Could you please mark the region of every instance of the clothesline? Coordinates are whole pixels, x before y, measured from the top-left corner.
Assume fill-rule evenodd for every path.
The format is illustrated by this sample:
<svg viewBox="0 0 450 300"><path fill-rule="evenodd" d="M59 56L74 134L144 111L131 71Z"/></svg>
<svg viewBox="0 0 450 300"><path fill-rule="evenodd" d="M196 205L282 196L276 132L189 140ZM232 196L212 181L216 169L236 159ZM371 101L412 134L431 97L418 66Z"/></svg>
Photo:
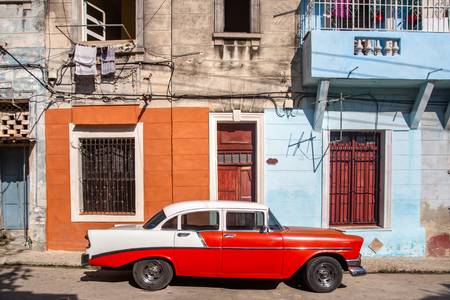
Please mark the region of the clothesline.
<svg viewBox="0 0 450 300"><path fill-rule="evenodd" d="M97 69L96 65L97 55L98 51L101 59L101 76L110 76L115 74L116 68L116 61L115 48L111 46L103 47L86 46L77 44L75 46L74 58L75 66L75 74L79 76L97 76Z"/></svg>

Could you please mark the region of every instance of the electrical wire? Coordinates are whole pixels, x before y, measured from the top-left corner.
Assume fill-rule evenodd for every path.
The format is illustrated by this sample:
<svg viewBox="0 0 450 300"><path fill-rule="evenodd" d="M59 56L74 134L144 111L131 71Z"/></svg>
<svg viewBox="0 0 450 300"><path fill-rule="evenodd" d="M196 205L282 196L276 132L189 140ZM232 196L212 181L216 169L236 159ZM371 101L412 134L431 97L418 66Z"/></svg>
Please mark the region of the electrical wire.
<svg viewBox="0 0 450 300"><path fill-rule="evenodd" d="M21 63L18 59L2 46L0 44L0 52L6 53L8 55L18 64L41 85L46 89L52 94L53 94L53 90L49 87L49 85L45 83L31 72L28 68Z"/></svg>

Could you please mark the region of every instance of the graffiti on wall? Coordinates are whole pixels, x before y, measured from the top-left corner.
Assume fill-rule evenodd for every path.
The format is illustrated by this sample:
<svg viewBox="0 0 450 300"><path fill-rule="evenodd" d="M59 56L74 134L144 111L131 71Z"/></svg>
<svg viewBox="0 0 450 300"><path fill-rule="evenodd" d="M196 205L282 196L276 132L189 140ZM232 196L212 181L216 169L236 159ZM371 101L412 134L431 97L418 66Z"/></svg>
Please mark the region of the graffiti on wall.
<svg viewBox="0 0 450 300"><path fill-rule="evenodd" d="M311 161L313 170L315 173L323 162L325 156L329 148L329 145L323 152L320 141L318 141L317 136L313 135L312 130L309 134L309 137L305 136L305 132L303 130L300 134L298 139L296 140L292 138L292 134L291 132L287 148L286 157L290 155L294 156L300 156Z"/></svg>

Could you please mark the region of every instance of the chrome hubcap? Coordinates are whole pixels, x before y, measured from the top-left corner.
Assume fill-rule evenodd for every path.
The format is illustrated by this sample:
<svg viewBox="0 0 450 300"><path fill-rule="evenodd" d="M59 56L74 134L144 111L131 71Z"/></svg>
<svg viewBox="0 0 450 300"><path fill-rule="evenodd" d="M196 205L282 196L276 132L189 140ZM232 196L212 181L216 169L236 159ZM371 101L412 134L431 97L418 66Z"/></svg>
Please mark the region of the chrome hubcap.
<svg viewBox="0 0 450 300"><path fill-rule="evenodd" d="M327 264L323 263L318 266L315 276L316 274L316 279L321 286L325 287L329 287L333 285L336 279L336 275L332 267L331 267Z"/></svg>
<svg viewBox="0 0 450 300"><path fill-rule="evenodd" d="M143 271L144 278L143 278L145 282L150 283L160 278L162 274L163 270L161 265L155 262L152 262L145 266L145 267Z"/></svg>

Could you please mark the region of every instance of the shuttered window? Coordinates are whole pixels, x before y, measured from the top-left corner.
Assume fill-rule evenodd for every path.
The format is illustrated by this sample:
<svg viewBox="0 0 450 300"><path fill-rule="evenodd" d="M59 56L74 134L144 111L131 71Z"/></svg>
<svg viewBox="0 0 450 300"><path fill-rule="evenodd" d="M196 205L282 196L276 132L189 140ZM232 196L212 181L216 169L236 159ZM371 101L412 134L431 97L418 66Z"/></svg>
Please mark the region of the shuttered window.
<svg viewBox="0 0 450 300"><path fill-rule="evenodd" d="M80 138L81 167L82 199L81 213L88 214L133 214L136 212L135 205L135 142L134 138Z"/></svg>
<svg viewBox="0 0 450 300"><path fill-rule="evenodd" d="M380 163L380 146L381 134L378 132L345 132L341 136L340 132L331 132L330 141L330 216L329 224L332 226L349 225L379 225L380 221L379 213L380 203L380 184L381 180Z"/></svg>

